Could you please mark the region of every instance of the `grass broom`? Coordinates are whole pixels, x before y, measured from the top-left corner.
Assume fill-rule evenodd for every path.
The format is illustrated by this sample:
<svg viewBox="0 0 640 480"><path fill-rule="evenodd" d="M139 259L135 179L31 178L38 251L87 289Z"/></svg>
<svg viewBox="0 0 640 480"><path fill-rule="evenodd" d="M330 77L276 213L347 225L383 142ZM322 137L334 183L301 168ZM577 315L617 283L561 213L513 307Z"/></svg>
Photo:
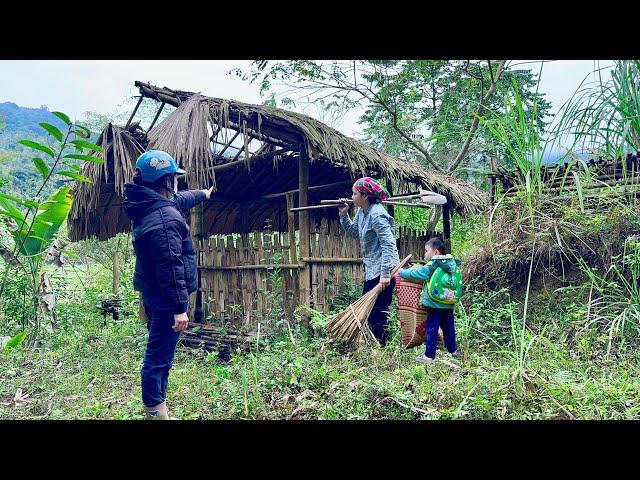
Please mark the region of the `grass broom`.
<svg viewBox="0 0 640 480"><path fill-rule="evenodd" d="M350 305L344 310L332 316L327 322L326 327L332 337L336 340L359 345L368 342L372 337L375 342L377 341L368 327L368 318L382 289L379 284L365 294L359 299ZM391 277L409 261L412 257L411 253L397 265L391 272Z"/></svg>

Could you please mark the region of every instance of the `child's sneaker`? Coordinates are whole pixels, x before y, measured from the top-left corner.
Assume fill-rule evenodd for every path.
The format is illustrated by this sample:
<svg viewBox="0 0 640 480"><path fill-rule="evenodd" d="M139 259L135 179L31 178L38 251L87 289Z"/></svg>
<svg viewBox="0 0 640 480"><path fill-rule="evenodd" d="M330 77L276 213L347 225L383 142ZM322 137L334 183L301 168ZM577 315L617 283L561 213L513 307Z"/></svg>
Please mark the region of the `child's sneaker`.
<svg viewBox="0 0 640 480"><path fill-rule="evenodd" d="M419 362L423 363L427 363L429 364L434 362L435 360L435 359L428 357L427 357L424 353L416 357L416 359Z"/></svg>

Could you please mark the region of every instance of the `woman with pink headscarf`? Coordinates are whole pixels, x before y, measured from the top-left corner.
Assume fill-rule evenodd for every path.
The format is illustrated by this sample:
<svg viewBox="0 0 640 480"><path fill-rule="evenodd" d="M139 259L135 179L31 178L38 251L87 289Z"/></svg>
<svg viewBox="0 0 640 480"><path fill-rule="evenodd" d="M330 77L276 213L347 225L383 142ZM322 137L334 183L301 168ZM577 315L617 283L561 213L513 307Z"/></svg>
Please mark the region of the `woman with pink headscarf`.
<svg viewBox="0 0 640 480"><path fill-rule="evenodd" d="M393 267L400 263L395 236L395 228L394 219L387 212L380 202L387 199L389 195L385 188L370 177L364 177L355 182L352 189L352 197L355 207L359 208L353 220L348 216L349 206L346 198L340 199L344 202L339 207L341 225L349 236L359 237L365 268L365 282L363 290L363 294L369 291L379 284L383 289L379 295L377 300L369 317L369 325L374 335L383 347L387 344L389 338L388 325L389 309L396 280L389 275Z"/></svg>

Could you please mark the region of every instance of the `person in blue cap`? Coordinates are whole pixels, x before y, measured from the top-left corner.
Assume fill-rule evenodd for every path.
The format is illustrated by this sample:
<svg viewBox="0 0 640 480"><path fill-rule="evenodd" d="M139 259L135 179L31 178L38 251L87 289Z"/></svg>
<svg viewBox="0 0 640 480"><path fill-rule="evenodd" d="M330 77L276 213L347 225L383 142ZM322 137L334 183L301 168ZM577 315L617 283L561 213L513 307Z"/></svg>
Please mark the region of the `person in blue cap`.
<svg viewBox="0 0 640 480"><path fill-rule="evenodd" d="M163 151L151 150L141 155L136 162L133 183L125 183L125 198L123 208L132 222L132 241L136 256L136 261L133 285L136 290L141 292L146 315L149 335L141 373L141 389L147 419L169 419L166 398L169 371L172 366L176 346L181 332L188 328L188 318L189 294L198 290L198 281L195 250L185 216L189 209L209 198L213 189L177 191L177 174L185 173L170 155Z"/></svg>

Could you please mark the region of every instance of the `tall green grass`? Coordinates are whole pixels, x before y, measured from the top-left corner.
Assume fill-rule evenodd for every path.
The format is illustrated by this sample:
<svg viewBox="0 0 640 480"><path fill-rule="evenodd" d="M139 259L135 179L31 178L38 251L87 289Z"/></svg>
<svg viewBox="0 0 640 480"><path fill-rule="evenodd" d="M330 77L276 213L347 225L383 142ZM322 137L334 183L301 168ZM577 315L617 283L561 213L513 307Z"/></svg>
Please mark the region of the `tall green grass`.
<svg viewBox="0 0 640 480"><path fill-rule="evenodd" d="M561 108L556 130L558 136L574 136L573 148L577 146L608 158L623 157L640 149L640 60L618 60L611 71L609 79L603 79L603 75L607 75L606 69L598 69L593 72L598 75L596 80L588 81L592 74L586 77L573 95Z"/></svg>

